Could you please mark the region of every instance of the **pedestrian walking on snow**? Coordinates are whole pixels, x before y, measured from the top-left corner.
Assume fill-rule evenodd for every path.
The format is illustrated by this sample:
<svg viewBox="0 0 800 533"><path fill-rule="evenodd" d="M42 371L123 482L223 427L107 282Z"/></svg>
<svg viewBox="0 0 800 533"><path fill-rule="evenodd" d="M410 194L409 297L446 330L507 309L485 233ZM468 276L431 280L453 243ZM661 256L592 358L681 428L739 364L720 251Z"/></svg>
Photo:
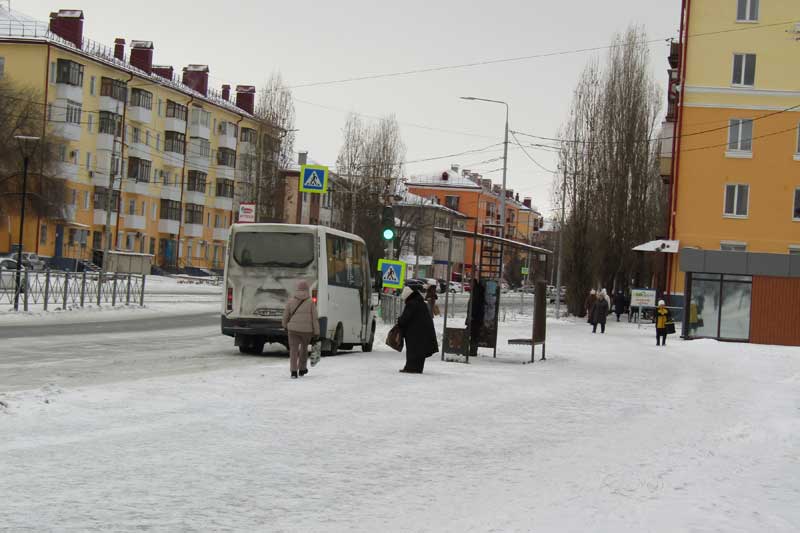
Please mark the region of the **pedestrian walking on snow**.
<svg viewBox="0 0 800 533"><path fill-rule="evenodd" d="M596 290L592 289L587 297L585 301L585 305L584 305L587 315L587 323L592 324L593 322L593 308L597 298Z"/></svg>
<svg viewBox="0 0 800 533"><path fill-rule="evenodd" d="M304 279L297 282L295 294L290 298L285 307L282 320L282 325L287 331L290 356L290 370L292 379L308 373L307 365L308 353L308 347L314 337L318 337L320 333L316 306L309 293L309 284Z"/></svg>
<svg viewBox="0 0 800 533"><path fill-rule="evenodd" d="M592 312L593 328L593 333L596 333L598 324L601 326L601 333L605 333L606 320L609 313L609 305L607 299L603 298L601 294L594 304Z"/></svg>
<svg viewBox="0 0 800 533"><path fill-rule="evenodd" d="M427 303L430 313L432 317L437 315L437 306L436 301L438 300L437 289L436 284L430 284L426 291L425 299Z"/></svg>
<svg viewBox="0 0 800 533"><path fill-rule="evenodd" d="M406 352L406 366L399 372L410 373L423 373L425 359L438 351L438 343L432 317L424 299L420 293L406 286L403 290L401 297L405 302L405 307L397 323L404 337Z"/></svg>
<svg viewBox="0 0 800 533"><path fill-rule="evenodd" d="M614 300L614 311L618 323L620 320L620 315L624 313L625 309L626 298L621 290L616 293Z"/></svg>
<svg viewBox="0 0 800 533"><path fill-rule="evenodd" d="M665 346L668 332L667 327L668 322L671 320L671 312L665 306L664 300L659 300L657 310L656 308L655 316L657 339L657 346L661 345Z"/></svg>

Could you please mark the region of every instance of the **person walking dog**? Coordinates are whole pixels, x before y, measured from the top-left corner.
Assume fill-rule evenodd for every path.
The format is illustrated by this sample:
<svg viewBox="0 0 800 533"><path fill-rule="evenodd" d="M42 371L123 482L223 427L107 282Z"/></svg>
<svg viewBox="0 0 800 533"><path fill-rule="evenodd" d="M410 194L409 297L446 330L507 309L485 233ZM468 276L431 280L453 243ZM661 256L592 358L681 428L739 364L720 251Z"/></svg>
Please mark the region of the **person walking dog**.
<svg viewBox="0 0 800 533"><path fill-rule="evenodd" d="M405 302L405 307L397 323L404 337L406 350L406 366L399 372L423 374L425 359L438 351L438 343L432 317L424 299L420 293L407 286L403 289L401 297Z"/></svg>
<svg viewBox="0 0 800 533"><path fill-rule="evenodd" d="M668 332L668 324L671 318L671 314L670 310L666 308L664 300L659 300L655 315L657 342L657 346L661 345L665 346Z"/></svg>
<svg viewBox="0 0 800 533"><path fill-rule="evenodd" d="M308 353L308 347L314 337L318 337L320 333L316 306L310 295L308 282L304 280L297 281L295 294L290 298L285 307L282 320L283 327L287 330L290 355L290 370L292 379L308 373L307 365Z"/></svg>

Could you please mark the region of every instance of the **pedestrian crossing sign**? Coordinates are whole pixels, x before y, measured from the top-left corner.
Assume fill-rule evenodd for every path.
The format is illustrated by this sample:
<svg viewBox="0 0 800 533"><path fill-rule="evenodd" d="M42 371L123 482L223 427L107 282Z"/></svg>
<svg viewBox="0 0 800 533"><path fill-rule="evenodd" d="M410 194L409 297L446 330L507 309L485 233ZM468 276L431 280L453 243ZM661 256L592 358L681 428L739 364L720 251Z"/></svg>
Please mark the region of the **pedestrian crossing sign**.
<svg viewBox="0 0 800 533"><path fill-rule="evenodd" d="M300 172L299 191L308 193L325 194L328 188L328 181L329 171L328 167L319 165L302 165Z"/></svg>
<svg viewBox="0 0 800 533"><path fill-rule="evenodd" d="M382 286L386 288L403 289L406 271L406 265L404 262L384 259L380 259L378 263L378 267L381 273Z"/></svg>

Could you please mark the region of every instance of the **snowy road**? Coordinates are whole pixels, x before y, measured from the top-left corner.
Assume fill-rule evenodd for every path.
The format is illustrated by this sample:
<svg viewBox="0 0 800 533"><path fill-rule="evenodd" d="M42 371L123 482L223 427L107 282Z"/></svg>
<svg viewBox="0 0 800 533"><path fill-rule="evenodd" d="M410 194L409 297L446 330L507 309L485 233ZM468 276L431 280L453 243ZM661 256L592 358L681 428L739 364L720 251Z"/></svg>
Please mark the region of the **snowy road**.
<svg viewBox="0 0 800 533"><path fill-rule="evenodd" d="M4 339L0 379L0 480L0 529L67 530L416 531L797 531L800 526L800 349L672 340L666 349L656 348L651 330L610 322L605 336L591 334L582 322L550 321L548 362L522 366L526 351L501 344L502 361L480 358L470 366L430 359L423 376L397 374L402 357L380 345L373 354L354 353L324 360L303 379L289 380L285 356L242 357L214 326L110 334ZM505 324L505 337L525 336L530 325L520 322ZM27 354L8 357L7 345Z"/></svg>

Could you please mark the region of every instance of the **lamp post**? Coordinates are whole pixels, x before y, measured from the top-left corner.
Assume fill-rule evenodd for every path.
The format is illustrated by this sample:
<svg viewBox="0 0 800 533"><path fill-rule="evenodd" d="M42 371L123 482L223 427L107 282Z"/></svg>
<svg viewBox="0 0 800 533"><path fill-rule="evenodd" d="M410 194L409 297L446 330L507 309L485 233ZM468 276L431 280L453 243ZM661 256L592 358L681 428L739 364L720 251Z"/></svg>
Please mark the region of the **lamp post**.
<svg viewBox="0 0 800 533"><path fill-rule="evenodd" d="M21 290L21 275L24 229L25 210L27 197L27 176L30 157L36 146L40 138L34 136L16 135L13 137L17 140L23 159L23 175L21 204L19 238L19 245L17 257L16 274L15 281L16 287L14 301L14 310L18 312L19 306L19 297Z"/></svg>

